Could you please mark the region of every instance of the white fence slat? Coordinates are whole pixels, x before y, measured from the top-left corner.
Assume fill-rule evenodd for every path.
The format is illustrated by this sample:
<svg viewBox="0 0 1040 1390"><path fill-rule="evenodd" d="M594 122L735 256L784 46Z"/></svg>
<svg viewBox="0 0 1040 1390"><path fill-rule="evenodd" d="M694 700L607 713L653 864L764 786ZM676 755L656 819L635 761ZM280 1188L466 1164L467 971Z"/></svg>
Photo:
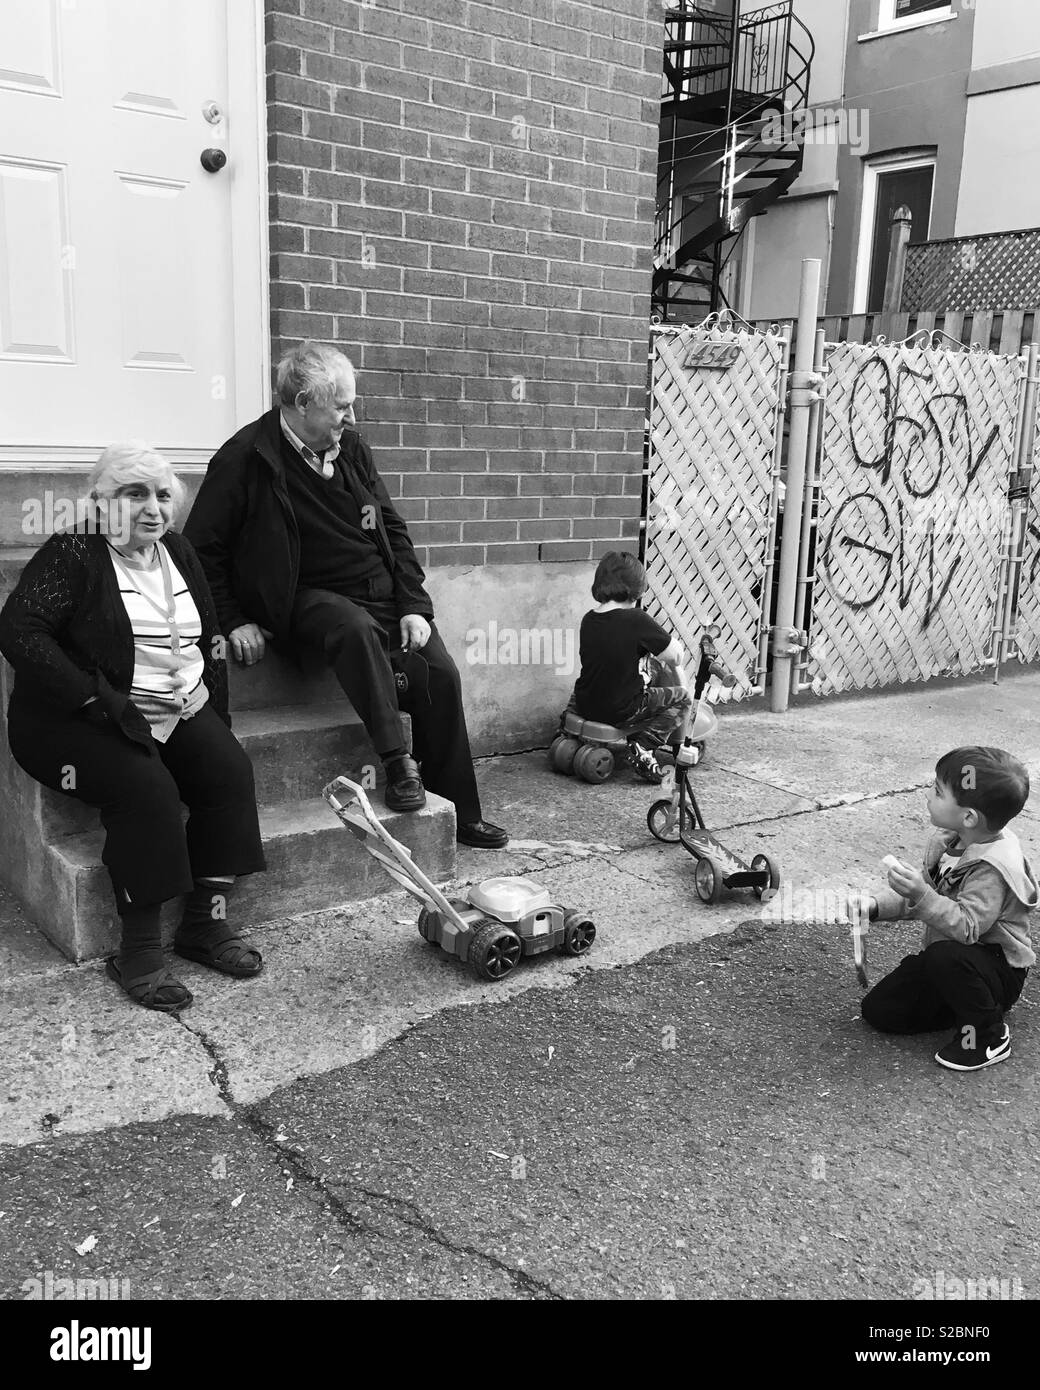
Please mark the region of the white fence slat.
<svg viewBox="0 0 1040 1390"><path fill-rule="evenodd" d="M694 660L701 635L708 624L719 625L718 652L738 680L730 698L740 699L763 690L759 656L764 606L769 604L766 579L773 557L767 553L775 522L774 460L782 416L781 387L787 342L774 334L734 332L716 326L656 334L654 338L645 562L647 574L646 610L676 634ZM734 348L734 361L725 366L685 365L692 347Z"/></svg>
<svg viewBox="0 0 1040 1390"><path fill-rule="evenodd" d="M813 690L821 694L966 673L983 668L993 657L993 629L1005 558L1009 510L1007 496L1017 417L1019 364L1016 357L890 344L861 346L850 342L828 346L828 393L824 416L818 535L813 589L810 676Z"/></svg>

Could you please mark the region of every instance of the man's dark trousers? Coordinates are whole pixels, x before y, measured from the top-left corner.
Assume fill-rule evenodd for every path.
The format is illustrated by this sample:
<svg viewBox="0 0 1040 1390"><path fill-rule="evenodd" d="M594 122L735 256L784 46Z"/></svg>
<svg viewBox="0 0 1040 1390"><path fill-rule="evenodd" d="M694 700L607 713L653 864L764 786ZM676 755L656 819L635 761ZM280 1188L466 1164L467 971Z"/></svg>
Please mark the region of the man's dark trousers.
<svg viewBox="0 0 1040 1390"><path fill-rule="evenodd" d="M411 715L414 757L422 764L422 781L428 790L455 803L458 824L476 823L482 816L466 726L459 673L433 622L430 637L420 654L429 667L429 695L413 686L399 700L389 653L400 648L400 629L390 574L367 583L368 594L349 598L323 589L298 589L293 609L290 629L295 640L321 652L359 715L380 757L404 746L399 709Z"/></svg>

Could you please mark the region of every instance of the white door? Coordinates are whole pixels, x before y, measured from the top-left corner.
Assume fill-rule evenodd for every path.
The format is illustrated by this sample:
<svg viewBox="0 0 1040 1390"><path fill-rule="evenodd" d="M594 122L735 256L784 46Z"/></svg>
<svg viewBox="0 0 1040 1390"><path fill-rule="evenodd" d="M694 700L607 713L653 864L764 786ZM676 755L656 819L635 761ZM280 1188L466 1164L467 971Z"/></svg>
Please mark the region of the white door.
<svg viewBox="0 0 1040 1390"><path fill-rule="evenodd" d="M229 1L207 0L4 0L0 39L0 443L11 460L70 458L119 439L142 438L182 459L203 458L265 404L266 326L260 172L263 153L257 79L258 44L240 41L243 15L255 16L252 0ZM211 173L199 161L204 149L223 150L228 163Z"/></svg>

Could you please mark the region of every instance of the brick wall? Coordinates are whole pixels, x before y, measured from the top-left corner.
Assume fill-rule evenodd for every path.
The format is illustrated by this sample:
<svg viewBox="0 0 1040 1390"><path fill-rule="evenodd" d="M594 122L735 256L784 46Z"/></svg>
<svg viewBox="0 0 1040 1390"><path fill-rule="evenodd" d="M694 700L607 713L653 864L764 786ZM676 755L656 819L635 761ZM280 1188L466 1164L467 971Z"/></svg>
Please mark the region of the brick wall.
<svg viewBox="0 0 1040 1390"><path fill-rule="evenodd" d="M338 343L358 365L361 426L427 565L588 560L638 534L663 22L659 0L421 0L266 0L273 349L306 336Z"/></svg>

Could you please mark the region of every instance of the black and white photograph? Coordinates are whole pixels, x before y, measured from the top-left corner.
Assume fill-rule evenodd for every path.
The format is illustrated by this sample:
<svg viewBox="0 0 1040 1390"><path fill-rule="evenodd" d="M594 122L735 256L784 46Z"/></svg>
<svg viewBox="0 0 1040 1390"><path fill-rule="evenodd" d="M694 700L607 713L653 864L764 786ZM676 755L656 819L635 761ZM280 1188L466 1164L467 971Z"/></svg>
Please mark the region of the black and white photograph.
<svg viewBox="0 0 1040 1390"><path fill-rule="evenodd" d="M665 1303L707 1305L707 1357L751 1370L917 1363L1012 1368L1026 1344L1020 1304L1040 1297L1040 1006L1034 972L1040 900L1040 0L0 0L0 1320L28 1375L188 1373L203 1335L207 1370L298 1372L347 1304L645 1303L655 1349L680 1325ZM262 1309L262 1331L228 1336L239 1303Z"/></svg>

